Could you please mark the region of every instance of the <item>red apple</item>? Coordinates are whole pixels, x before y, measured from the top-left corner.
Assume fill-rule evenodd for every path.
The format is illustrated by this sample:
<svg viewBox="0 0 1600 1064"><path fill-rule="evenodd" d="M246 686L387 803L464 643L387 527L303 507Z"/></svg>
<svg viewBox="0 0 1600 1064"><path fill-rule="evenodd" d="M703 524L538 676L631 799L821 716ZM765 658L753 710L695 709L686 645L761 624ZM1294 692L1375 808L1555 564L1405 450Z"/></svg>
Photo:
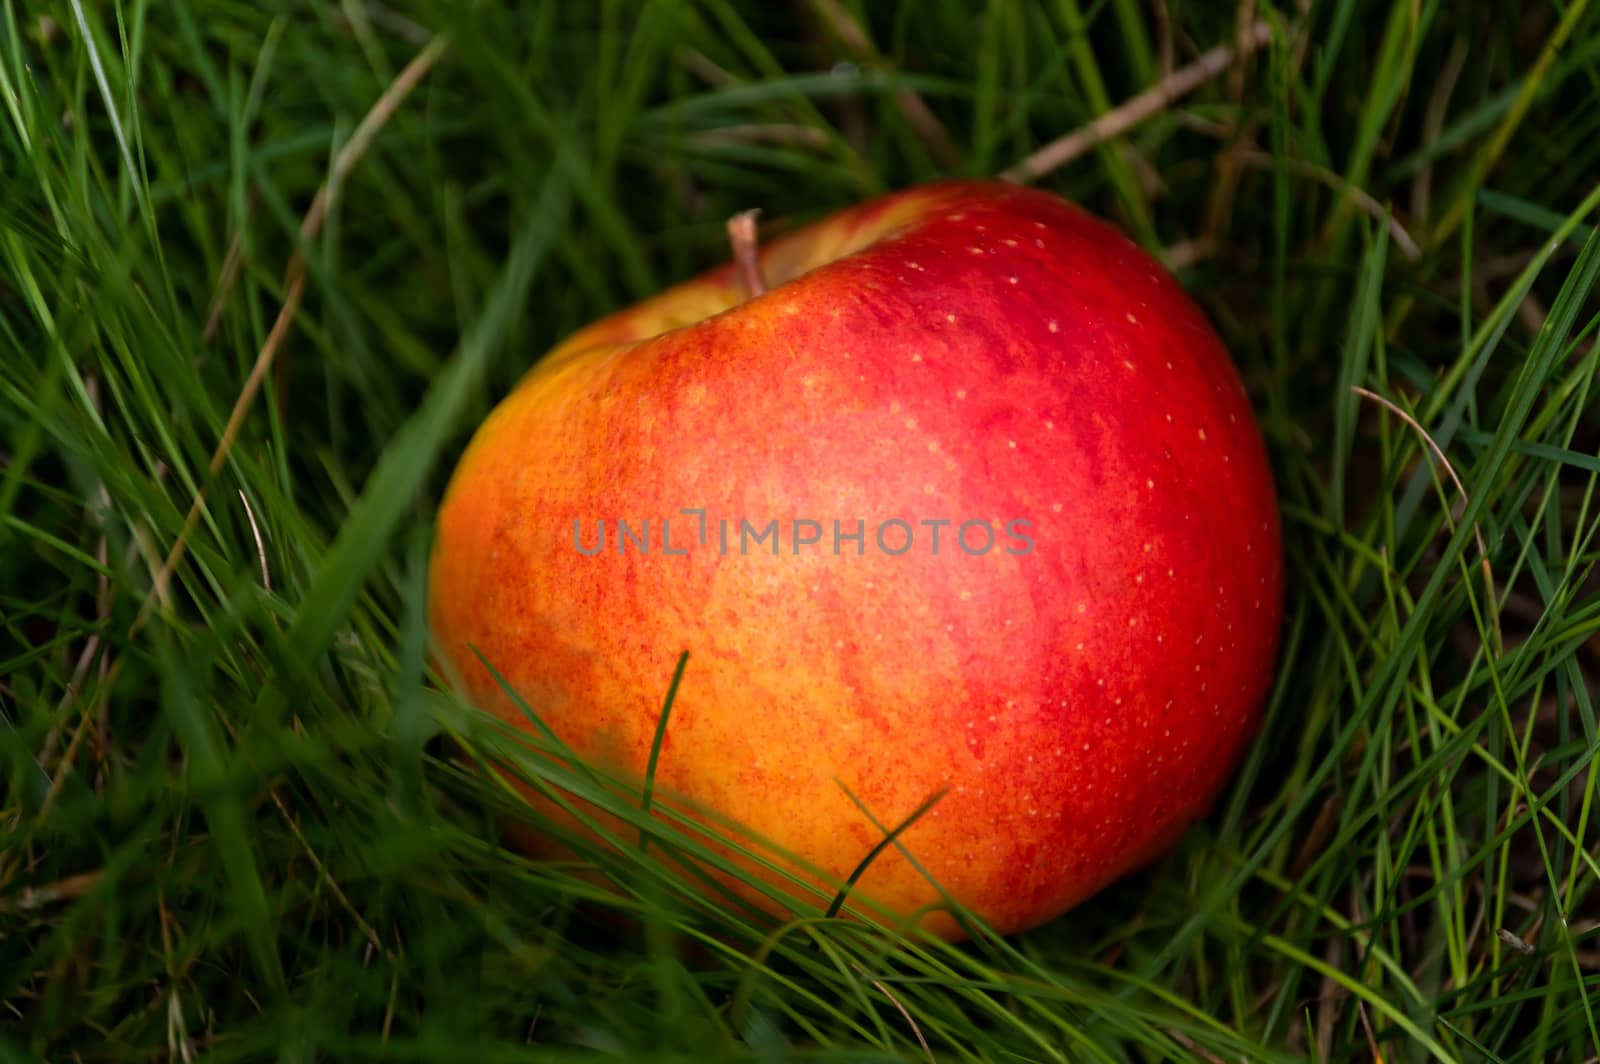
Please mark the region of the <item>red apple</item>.
<svg viewBox="0 0 1600 1064"><path fill-rule="evenodd" d="M475 647L560 737L588 759L642 780L669 680L682 650L692 654L660 750L654 793L783 847L828 896L884 837L851 794L884 826L898 825L940 790L945 795L897 840L876 858L852 893L952 937L961 932L938 906L942 890L1006 933L1050 919L1166 849L1216 798L1257 726L1281 625L1281 542L1270 469L1244 388L1218 336L1169 273L1115 230L1051 194L998 183L942 183L868 202L769 244L759 256L770 290L751 298L732 264L582 330L540 361L475 434L442 503L430 577L431 623L443 658L478 705L526 727L523 715L477 658Z"/></svg>

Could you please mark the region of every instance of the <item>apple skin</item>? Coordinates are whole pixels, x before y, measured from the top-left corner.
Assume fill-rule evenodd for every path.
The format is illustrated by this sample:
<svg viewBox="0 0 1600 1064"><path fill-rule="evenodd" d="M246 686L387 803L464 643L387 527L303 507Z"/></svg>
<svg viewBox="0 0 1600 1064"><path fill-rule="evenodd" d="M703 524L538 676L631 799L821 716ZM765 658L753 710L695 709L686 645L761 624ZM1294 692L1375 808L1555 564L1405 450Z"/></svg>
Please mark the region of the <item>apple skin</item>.
<svg viewBox="0 0 1600 1064"><path fill-rule="evenodd" d="M1109 225L1046 192L989 181L921 186L846 210L761 249L768 292L748 300L729 265L580 331L536 365L476 432L442 501L430 574L430 621L443 662L475 705L529 728L473 647L576 752L631 779L643 779L668 683L681 651L691 654L660 753L654 793L777 844L825 900L883 837L843 788L891 828L941 789L945 795L898 839L944 890L1005 934L1049 920L1167 849L1216 799L1258 726L1282 625L1282 550L1272 476L1245 390L1217 334L1168 272ZM925 875L892 846L876 858L850 895L953 939L962 935ZM780 552L718 550L717 521L780 522ZM997 546L981 556L954 549L950 535L965 520L991 521ZM878 548L874 528L893 517L913 525L914 548L896 557ZM650 553L617 554L616 520L651 524ZM821 522L823 542L791 552L791 520ZM833 520L852 532L865 519L865 554L847 539L834 554ZM574 521L588 550L603 519L607 550L591 557L575 549ZM1029 521L1030 553L1002 531L1014 518ZM936 556L922 520L952 519ZM704 547L684 508L705 508L711 531ZM673 551L661 552L660 519L670 519Z"/></svg>

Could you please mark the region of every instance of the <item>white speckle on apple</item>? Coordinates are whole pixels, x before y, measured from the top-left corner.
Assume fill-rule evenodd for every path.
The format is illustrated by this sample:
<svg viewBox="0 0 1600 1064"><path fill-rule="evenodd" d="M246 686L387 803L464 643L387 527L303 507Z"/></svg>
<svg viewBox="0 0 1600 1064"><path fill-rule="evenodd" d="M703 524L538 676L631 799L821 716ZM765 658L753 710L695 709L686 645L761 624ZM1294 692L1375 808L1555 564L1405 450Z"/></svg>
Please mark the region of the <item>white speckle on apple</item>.
<svg viewBox="0 0 1600 1064"><path fill-rule="evenodd" d="M1128 370L1132 371L1136 368L1134 364L1131 360L1124 359L1123 364Z"/></svg>
<svg viewBox="0 0 1600 1064"><path fill-rule="evenodd" d="M1050 333L1059 333L1059 325L1057 321L1053 319L1050 319L1047 326Z"/></svg>
<svg viewBox="0 0 1600 1064"><path fill-rule="evenodd" d="M1015 449L1017 443L1013 440L1007 440L1008 448Z"/></svg>
<svg viewBox="0 0 1600 1064"><path fill-rule="evenodd" d="M1172 423L1174 419L1171 413L1167 413L1165 416L1165 420L1169 423Z"/></svg>
<svg viewBox="0 0 1600 1064"><path fill-rule="evenodd" d="M1014 239L1008 238L1004 242L1007 247L1014 248L1018 246L1018 242Z"/></svg>
<svg viewBox="0 0 1600 1064"><path fill-rule="evenodd" d="M908 261L907 264L908 268L919 271L923 271L924 267L919 263L915 261Z"/></svg>
<svg viewBox="0 0 1600 1064"><path fill-rule="evenodd" d="M970 254L981 255L985 253L983 248L976 246L968 246L967 250Z"/></svg>
<svg viewBox="0 0 1600 1064"><path fill-rule="evenodd" d="M911 362L916 363L921 363L923 360L920 354L913 354L910 359Z"/></svg>
<svg viewBox="0 0 1600 1064"><path fill-rule="evenodd" d="M904 425L909 429L917 429L917 420L914 418L907 418Z"/></svg>
<svg viewBox="0 0 1600 1064"><path fill-rule="evenodd" d="M1076 612L1081 615L1088 613L1088 603L1080 601L1076 607Z"/></svg>
<svg viewBox="0 0 1600 1064"><path fill-rule="evenodd" d="M955 396L959 399L965 399L967 396L967 391L964 389L958 389Z"/></svg>
<svg viewBox="0 0 1600 1064"><path fill-rule="evenodd" d="M1075 649L1082 652L1085 648L1085 642L1080 641L1075 644Z"/></svg>
<svg viewBox="0 0 1600 1064"><path fill-rule="evenodd" d="M1164 635L1158 634L1156 637L1156 642L1159 644L1164 644Z"/></svg>
<svg viewBox="0 0 1600 1064"><path fill-rule="evenodd" d="M931 452L937 452L939 449L939 445L938 441L929 441L928 448Z"/></svg>
<svg viewBox="0 0 1600 1064"><path fill-rule="evenodd" d="M953 213L947 216L950 221L963 221L967 216L965 212L956 212L958 213Z"/></svg>
<svg viewBox="0 0 1600 1064"><path fill-rule="evenodd" d="M1019 279L1016 275L1012 275L1008 277L1008 281L1011 285L1015 285L1019 284Z"/></svg>
<svg viewBox="0 0 1600 1064"><path fill-rule="evenodd" d="M1201 441L1207 441L1207 434L1203 428L1198 430L1198 436Z"/></svg>
<svg viewBox="0 0 1600 1064"><path fill-rule="evenodd" d="M1137 317L1132 313L1130 312L1126 314L1126 319L1129 323L1137 325L1139 321Z"/></svg>
<svg viewBox="0 0 1600 1064"><path fill-rule="evenodd" d="M1044 240L1036 238L1034 241L1035 246L1038 248L1043 249L1045 246Z"/></svg>
<svg viewBox="0 0 1600 1064"><path fill-rule="evenodd" d="M1154 489L1155 483L1153 479L1147 477L1147 488Z"/></svg>
<svg viewBox="0 0 1600 1064"><path fill-rule="evenodd" d="M959 597L962 601L966 601L970 600L971 596L970 590L964 589L960 591Z"/></svg>
<svg viewBox="0 0 1600 1064"><path fill-rule="evenodd" d="M953 324L957 321L957 317L954 313L950 313L946 315L946 321Z"/></svg>
<svg viewBox="0 0 1600 1064"><path fill-rule="evenodd" d="M934 483L925 483L923 489L926 494L932 494L935 489Z"/></svg>
<svg viewBox="0 0 1600 1064"><path fill-rule="evenodd" d="M1165 363L1166 367L1169 371L1173 369L1173 364L1169 359Z"/></svg>
<svg viewBox="0 0 1600 1064"><path fill-rule="evenodd" d="M1057 502L1052 504L1052 511L1056 513L1061 513L1063 508L1061 503Z"/></svg>
<svg viewBox="0 0 1600 1064"><path fill-rule="evenodd" d="M1149 542L1145 542L1143 546L1144 553L1151 553L1153 550L1153 543Z"/></svg>

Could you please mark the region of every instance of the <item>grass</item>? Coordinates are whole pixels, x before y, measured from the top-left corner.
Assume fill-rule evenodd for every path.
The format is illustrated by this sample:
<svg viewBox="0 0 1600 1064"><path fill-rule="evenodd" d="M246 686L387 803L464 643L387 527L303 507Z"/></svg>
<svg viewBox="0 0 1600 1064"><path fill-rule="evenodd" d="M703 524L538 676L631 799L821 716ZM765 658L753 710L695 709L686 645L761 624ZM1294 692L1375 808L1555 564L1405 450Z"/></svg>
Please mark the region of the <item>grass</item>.
<svg viewBox="0 0 1600 1064"><path fill-rule="evenodd" d="M1600 14L1584 0L1465 5L1416 0L1245 4L913 0L450 3L0 0L0 1060L782 1059L1587 1061L1600 1052L1600 728L1600 411L1595 284L1600 272ZM710 856L663 802L646 818L594 768L531 757L446 695L429 678L422 594L431 510L465 436L521 371L567 331L723 259L722 220L751 205L786 224L925 178L999 173L1239 34L1253 12L1276 25L1266 47L1037 181L1103 212L1174 264L1229 341L1258 409L1280 484L1291 580L1283 662L1262 735L1218 808L1171 856L1035 933L953 946L816 913L777 932L675 870L672 853ZM504 759L544 787L594 799L653 842L581 851L629 886L609 894L573 864L533 864L499 843L518 802L472 759Z"/></svg>

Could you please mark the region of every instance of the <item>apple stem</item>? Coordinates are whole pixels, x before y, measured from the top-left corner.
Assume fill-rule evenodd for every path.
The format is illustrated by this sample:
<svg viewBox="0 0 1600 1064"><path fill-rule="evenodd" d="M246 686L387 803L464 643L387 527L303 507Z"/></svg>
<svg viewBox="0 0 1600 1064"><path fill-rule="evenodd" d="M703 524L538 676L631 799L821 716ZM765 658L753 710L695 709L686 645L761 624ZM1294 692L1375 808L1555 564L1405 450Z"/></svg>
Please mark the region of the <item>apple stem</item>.
<svg viewBox="0 0 1600 1064"><path fill-rule="evenodd" d="M740 279L752 298L762 295L767 289L762 275L759 261L756 219L760 209L753 209L733 215L726 223L727 233Z"/></svg>

